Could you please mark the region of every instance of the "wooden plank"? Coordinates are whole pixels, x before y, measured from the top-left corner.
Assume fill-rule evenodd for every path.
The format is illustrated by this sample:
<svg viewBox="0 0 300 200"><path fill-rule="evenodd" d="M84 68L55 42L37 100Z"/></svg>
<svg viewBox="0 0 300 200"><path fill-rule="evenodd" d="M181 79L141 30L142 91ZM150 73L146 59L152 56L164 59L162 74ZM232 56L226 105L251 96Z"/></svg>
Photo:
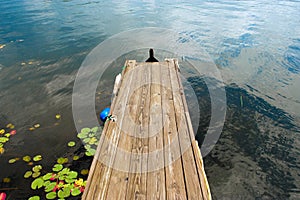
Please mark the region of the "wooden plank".
<svg viewBox="0 0 300 200"><path fill-rule="evenodd" d="M201 153L197 142L195 139L195 137L193 129L189 112L186 100L184 93L184 91L178 70L176 70L176 74L179 85L183 105L186 119L187 121L187 125L191 141L192 141L192 148L197 167L200 184L203 196L203 199L208 200L206 199L211 200L211 195L210 190L206 176L204 169L204 167ZM178 62L177 60L174 60L175 69L179 69Z"/></svg>
<svg viewBox="0 0 300 200"><path fill-rule="evenodd" d="M184 174L186 186L187 198L190 199L203 199L202 192L198 175L197 167L195 161L194 156L191 145L191 140L189 132L183 105L182 100L182 88L180 88L176 72L177 69L175 67L174 62L169 62L170 68L170 77L172 88L172 92L173 92L176 122L181 152L183 153L182 158L184 170Z"/></svg>
<svg viewBox="0 0 300 200"><path fill-rule="evenodd" d="M146 84L150 81L151 76L150 71L150 64L140 64L139 67L140 71L138 76L141 78L139 92L140 100L138 104L139 105L137 110L135 113L135 136L134 140L132 144L131 153L132 157L131 158L130 171L127 190L126 199L146 199L147 192L146 188L147 174L147 164L148 142L148 129L149 119L150 97L150 84Z"/></svg>
<svg viewBox="0 0 300 200"><path fill-rule="evenodd" d="M131 157L130 155L132 143L134 138L131 135L135 132L134 121L136 119L132 119L132 117L136 117L131 113L136 113L139 108L140 91L134 89L138 86L138 85L142 79L139 72L140 71L140 67L134 69L133 80L132 84L126 86L130 88L128 101L123 105L125 108L125 115L121 134L120 139L118 146L119 151L114 162L111 178L109 185L107 194L106 199L126 199L126 191L128 187L130 163L131 163Z"/></svg>
<svg viewBox="0 0 300 200"><path fill-rule="evenodd" d="M176 127L174 101L170 79L169 66L166 62L164 65L161 65L161 73L163 77L161 80L162 86L161 88L162 92L162 98L163 120L164 146L165 151L164 153L166 164L166 183L167 199L187 199L185 185L183 174L183 170L181 157L181 153L178 138L178 133Z"/></svg>
<svg viewBox="0 0 300 200"><path fill-rule="evenodd" d="M160 63L152 63L151 68L151 78L152 82L151 87L151 105L150 114L149 137L149 153L148 162L147 185L147 199L155 200L156 199L166 199L165 176L165 172L163 167L164 165L164 157L163 152L158 150L162 150L163 146L163 136L162 130L158 128L162 126L161 97L160 76Z"/></svg>
<svg viewBox="0 0 300 200"><path fill-rule="evenodd" d="M97 152L94 159L88 179L88 183L82 198L85 199L104 199L106 194L110 175L112 169L106 165L109 164L111 166L115 157L115 147L117 145L120 133L120 129L115 122L109 121L104 130L101 137L100 144L98 144ZM130 69L135 67L135 61L128 61L126 69L129 70L127 74L123 74L123 79L122 83L120 87L120 92L119 97L115 100L112 114L116 116L119 120L123 120L124 116L123 115L124 111L122 106L126 102L128 97L129 89L128 85L130 85L132 81L132 74ZM104 164L98 160L104 160L108 163ZM107 142L108 141L114 144L114 146Z"/></svg>

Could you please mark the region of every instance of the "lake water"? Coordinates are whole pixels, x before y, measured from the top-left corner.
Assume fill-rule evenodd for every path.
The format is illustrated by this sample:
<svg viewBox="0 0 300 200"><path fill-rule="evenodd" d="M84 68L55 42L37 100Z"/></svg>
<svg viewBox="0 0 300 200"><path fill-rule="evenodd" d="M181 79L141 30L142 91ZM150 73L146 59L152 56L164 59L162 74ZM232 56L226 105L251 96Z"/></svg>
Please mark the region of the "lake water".
<svg viewBox="0 0 300 200"><path fill-rule="evenodd" d="M1 0L0 6L0 128L5 127L7 123L13 123L18 131L4 146L6 151L0 155L0 192L5 192L8 199L26 199L37 192L30 189L31 180L23 179L23 173L31 168L20 162L9 164L8 160L12 158L40 154L44 156L41 163L45 169L51 169L57 158L75 153L65 144L72 139L78 141L72 115L72 90L77 71L86 55L101 42L118 33L136 28L156 27L167 28L186 35L195 41L207 51L216 64L221 73L226 86L227 106L226 120L220 139L210 154L203 159L213 199L300 199L300 94L299 90L300 82L300 1L294 0L260 0L228 1L224 0L208 1L101 1L92 0L36 1ZM200 76L188 78L199 100L199 107L201 111L200 123L197 138L201 144L209 123L210 115L208 90ZM108 72L104 78L111 80L99 86L96 96L96 107L98 111L109 105L114 74ZM78 169L87 168L91 162L91 158L82 158L80 163L70 163L71 167ZM27 129L38 123L42 126L31 132ZM62 116L58 123L55 115L59 113ZM10 178L9 184L2 179Z"/></svg>

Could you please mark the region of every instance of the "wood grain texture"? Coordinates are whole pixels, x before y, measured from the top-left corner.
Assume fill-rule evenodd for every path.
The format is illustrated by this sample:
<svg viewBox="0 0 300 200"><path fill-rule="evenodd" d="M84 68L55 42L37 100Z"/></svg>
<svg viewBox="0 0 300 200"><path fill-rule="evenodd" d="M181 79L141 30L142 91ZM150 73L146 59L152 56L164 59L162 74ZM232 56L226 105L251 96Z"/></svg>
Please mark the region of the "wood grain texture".
<svg viewBox="0 0 300 200"><path fill-rule="evenodd" d="M200 199L211 200L209 187L205 173L201 153L195 139L184 93L179 74L177 60L169 59L164 62L154 63L137 63L133 61L126 61L121 80L111 106L111 114L116 117L116 121L106 121L94 159L91 166L87 184L82 199L92 200L97 199L115 199L119 200L124 199L130 200L135 199L168 199L172 200L183 199Z"/></svg>

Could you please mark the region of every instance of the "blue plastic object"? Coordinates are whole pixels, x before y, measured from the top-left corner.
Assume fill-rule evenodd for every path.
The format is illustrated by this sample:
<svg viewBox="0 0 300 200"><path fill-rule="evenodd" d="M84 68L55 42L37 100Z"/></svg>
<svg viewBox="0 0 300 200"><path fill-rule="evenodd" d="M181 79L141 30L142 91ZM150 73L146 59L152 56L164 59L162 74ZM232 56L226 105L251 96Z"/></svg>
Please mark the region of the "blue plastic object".
<svg viewBox="0 0 300 200"><path fill-rule="evenodd" d="M103 109L99 116L100 116L101 121L105 122L107 117L108 117L108 116L110 112L110 108L106 108L104 109Z"/></svg>

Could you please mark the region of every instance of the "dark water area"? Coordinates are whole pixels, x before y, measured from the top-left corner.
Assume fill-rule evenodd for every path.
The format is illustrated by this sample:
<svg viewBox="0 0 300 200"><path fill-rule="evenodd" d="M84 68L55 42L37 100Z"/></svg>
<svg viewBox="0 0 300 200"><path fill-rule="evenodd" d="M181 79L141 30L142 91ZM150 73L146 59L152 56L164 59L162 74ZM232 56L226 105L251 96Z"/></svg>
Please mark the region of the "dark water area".
<svg viewBox="0 0 300 200"><path fill-rule="evenodd" d="M72 96L74 81L81 64L93 48L115 34L136 28L157 27L167 28L184 35L198 43L211 57L221 74L225 85L227 111L223 130L217 143L213 149L204 159L205 168L212 193L213 199L300 199L300 95L299 91L300 79L300 2L295 0L277 1L233 1L229 0L207 1L114 1L31 1L5 0L0 3L0 130L11 122L17 131L4 146L5 150L0 156L0 193L5 192L8 199L27 199L34 194L45 195L42 191L30 189L31 179L24 179L23 174L32 167L21 161L12 164L7 163L12 158L40 154L44 157L40 162L45 172L49 171L59 157L67 157L70 161L66 165L74 170L81 170L89 167L93 158L84 156L84 150L81 140L76 137L77 133L72 113ZM119 58L104 74L95 94L96 110L97 114L104 108L110 105L112 89L115 75L120 72L126 59L145 60L147 52L143 49ZM211 117L211 101L209 91L202 76L185 76L198 98L200 114L200 122L196 138L202 145ZM76 146L72 149L65 144L72 140L76 142ZM28 129L36 124L41 124L34 132ZM82 157L77 161L71 161L74 154ZM54 117L58 114L62 115L59 121ZM158 54L159 59L163 59L163 55ZM4 178L11 178L8 183Z"/></svg>
<svg viewBox="0 0 300 200"><path fill-rule="evenodd" d="M298 192L299 161L297 157L299 151L298 142L295 138L299 132L299 126L295 125L291 116L286 112L271 105L262 99L250 94L245 90L235 85L226 86L227 102L227 110L226 121L220 139L210 154L206 156L204 160L207 174L214 200L215 199L296 199L294 195ZM206 106L210 104L209 92L203 79L199 77L193 77L188 79L199 99L199 106L201 111L199 128L196 137L199 142L203 141L209 124L211 110Z"/></svg>

